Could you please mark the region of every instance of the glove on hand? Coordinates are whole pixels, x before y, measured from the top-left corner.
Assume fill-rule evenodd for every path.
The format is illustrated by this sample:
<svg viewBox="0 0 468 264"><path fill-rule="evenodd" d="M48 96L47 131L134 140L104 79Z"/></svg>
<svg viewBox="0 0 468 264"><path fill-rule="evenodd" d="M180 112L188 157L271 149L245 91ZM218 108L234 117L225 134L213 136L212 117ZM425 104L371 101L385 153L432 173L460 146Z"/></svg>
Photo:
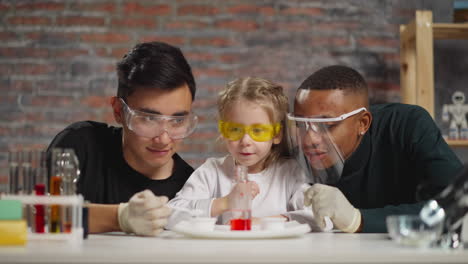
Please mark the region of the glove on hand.
<svg viewBox="0 0 468 264"><path fill-rule="evenodd" d="M131 198L128 203L120 203L118 209L118 219L121 230L127 233L135 233L136 235L147 236L155 236L163 231L164 226L167 224L167 220L171 212L170 208L166 206L168 198L164 196L157 197L150 190L147 190L134 194Z"/></svg>
<svg viewBox="0 0 468 264"><path fill-rule="evenodd" d="M361 215L360 211L352 206L341 191L337 188L331 186L320 184L315 184L304 192L304 205L307 206L311 205L315 216L318 220L318 224L323 228L325 227L325 222L324 217L327 216L331 219L335 227L345 232L352 233L356 232L360 226L361 222Z"/></svg>

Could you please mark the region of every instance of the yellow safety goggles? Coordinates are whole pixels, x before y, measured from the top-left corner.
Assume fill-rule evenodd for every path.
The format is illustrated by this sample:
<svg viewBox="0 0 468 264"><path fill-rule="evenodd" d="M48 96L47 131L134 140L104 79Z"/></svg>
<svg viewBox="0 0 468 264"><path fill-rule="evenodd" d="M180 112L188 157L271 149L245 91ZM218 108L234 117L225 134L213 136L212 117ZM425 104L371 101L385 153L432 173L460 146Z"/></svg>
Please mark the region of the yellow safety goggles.
<svg viewBox="0 0 468 264"><path fill-rule="evenodd" d="M281 129L281 123L269 124L263 124L245 125L237 123L222 121L221 119L218 123L219 130L223 137L232 141L236 141L241 139L246 133L254 140L258 142L263 142L271 140L279 133Z"/></svg>

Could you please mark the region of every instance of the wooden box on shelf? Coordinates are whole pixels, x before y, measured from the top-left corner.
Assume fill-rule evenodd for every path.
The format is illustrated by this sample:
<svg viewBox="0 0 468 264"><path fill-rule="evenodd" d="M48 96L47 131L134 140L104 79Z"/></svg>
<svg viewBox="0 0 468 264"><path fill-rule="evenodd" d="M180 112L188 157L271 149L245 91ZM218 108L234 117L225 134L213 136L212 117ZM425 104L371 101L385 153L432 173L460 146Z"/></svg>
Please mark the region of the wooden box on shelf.
<svg viewBox="0 0 468 264"><path fill-rule="evenodd" d="M418 10L413 21L405 25L400 25L400 52L401 58L400 71L402 99L403 103L420 105L426 109L434 119L434 70L433 45L434 39L468 39L468 24L440 23L433 23L432 12L424 10ZM452 146L468 146L468 140L447 140L447 143Z"/></svg>

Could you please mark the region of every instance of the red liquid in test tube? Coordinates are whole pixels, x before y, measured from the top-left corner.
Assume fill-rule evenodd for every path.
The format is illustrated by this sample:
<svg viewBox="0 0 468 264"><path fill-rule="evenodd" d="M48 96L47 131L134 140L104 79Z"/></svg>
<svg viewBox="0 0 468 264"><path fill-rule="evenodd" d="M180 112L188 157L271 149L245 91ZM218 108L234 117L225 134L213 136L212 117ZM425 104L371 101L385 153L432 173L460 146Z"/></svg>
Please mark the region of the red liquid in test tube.
<svg viewBox="0 0 468 264"><path fill-rule="evenodd" d="M44 233L45 231L45 210L44 205L34 205L36 213L35 214L35 232L38 233ZM45 195L45 184L36 184L35 187L35 194L39 196L41 196Z"/></svg>

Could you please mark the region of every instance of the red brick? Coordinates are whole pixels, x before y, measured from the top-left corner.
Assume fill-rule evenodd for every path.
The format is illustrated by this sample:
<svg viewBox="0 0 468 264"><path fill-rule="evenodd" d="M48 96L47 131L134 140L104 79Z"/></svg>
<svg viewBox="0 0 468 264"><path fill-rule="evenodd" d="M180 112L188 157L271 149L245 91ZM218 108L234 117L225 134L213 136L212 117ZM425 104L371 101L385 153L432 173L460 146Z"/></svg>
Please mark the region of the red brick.
<svg viewBox="0 0 468 264"><path fill-rule="evenodd" d="M254 5L250 5L244 4L246 5L238 5L227 8L227 12L235 14L255 14L259 13L263 15L274 15L276 10L272 7L263 7Z"/></svg>
<svg viewBox="0 0 468 264"><path fill-rule="evenodd" d="M89 55L89 51L88 50L78 49L54 49L50 51L51 56L55 57L66 58L71 58L79 56L88 55Z"/></svg>
<svg viewBox="0 0 468 264"><path fill-rule="evenodd" d="M38 48L32 48L28 47L26 48L16 48L7 47L3 48L0 48L0 55L1 57L20 58L46 58L50 55L48 49Z"/></svg>
<svg viewBox="0 0 468 264"><path fill-rule="evenodd" d="M2 95L0 98L0 102L2 105L5 104L12 104L16 103L18 96L19 95Z"/></svg>
<svg viewBox="0 0 468 264"><path fill-rule="evenodd" d="M138 3L126 3L124 6L124 14L134 15L139 14L152 16L157 15L169 15L171 10L169 5L141 5Z"/></svg>
<svg viewBox="0 0 468 264"><path fill-rule="evenodd" d="M5 32L0 32L0 40L17 40L18 36L18 34L13 32L9 32L3 31Z"/></svg>
<svg viewBox="0 0 468 264"><path fill-rule="evenodd" d="M23 150L27 149L34 150L45 150L47 147L47 145L40 143L29 144L21 143L11 143L9 144L8 145L8 151L17 150ZM4 151L3 148L2 151Z"/></svg>
<svg viewBox="0 0 468 264"><path fill-rule="evenodd" d="M19 63L15 65L14 72L13 74L20 75L36 75L49 74L53 73L56 69L57 68L53 65L47 64L33 64L23 63Z"/></svg>
<svg viewBox="0 0 468 264"><path fill-rule="evenodd" d="M110 23L114 26L124 27L128 27L149 28L155 28L156 26L156 22L154 18L126 18L122 19L112 19Z"/></svg>
<svg viewBox="0 0 468 264"><path fill-rule="evenodd" d="M223 47L230 46L234 43L229 39L221 37L197 37L199 38L194 38L191 40L191 44L194 45L204 46L208 46Z"/></svg>
<svg viewBox="0 0 468 264"><path fill-rule="evenodd" d="M107 73L114 73L115 71L115 65L113 64L107 64L109 65L104 65L102 68L102 72Z"/></svg>
<svg viewBox="0 0 468 264"><path fill-rule="evenodd" d="M218 68L209 68L201 69L203 68L199 68L194 70L194 74L196 77L196 79L202 76L207 77L225 77L227 76L227 72Z"/></svg>
<svg viewBox="0 0 468 264"><path fill-rule="evenodd" d="M17 80L11 80L9 90L11 90L15 92L33 92L34 90L35 85L33 81Z"/></svg>
<svg viewBox="0 0 468 264"><path fill-rule="evenodd" d="M105 57L108 56L108 52L106 48L94 48L94 54L97 56Z"/></svg>
<svg viewBox="0 0 468 264"><path fill-rule="evenodd" d="M46 92L53 91L51 92L61 91L65 91L78 92L82 90L84 86L83 82L81 82L78 80L72 80L68 81L62 80L42 80L40 81L35 81L35 85L37 90L40 92Z"/></svg>
<svg viewBox="0 0 468 264"><path fill-rule="evenodd" d="M178 8L177 13L179 15L193 15L202 16L215 15L219 13L219 9L213 6L207 5L185 5Z"/></svg>
<svg viewBox="0 0 468 264"><path fill-rule="evenodd" d="M280 11L282 14L293 15L306 15L311 16L322 15L323 13L323 9L321 8L313 8L295 7L291 7Z"/></svg>
<svg viewBox="0 0 468 264"><path fill-rule="evenodd" d="M26 95L28 96L23 96L23 102L28 106L45 107L43 106L62 107L71 107L73 104L73 98L69 96L55 96L47 95L49 96L41 95Z"/></svg>
<svg viewBox="0 0 468 264"><path fill-rule="evenodd" d="M382 56L386 62L388 62L394 64L400 64L400 54L398 53L383 53Z"/></svg>
<svg viewBox="0 0 468 264"><path fill-rule="evenodd" d="M210 108L214 106L216 106L217 101L216 100L218 99L214 99L210 98L208 99L198 99L194 101L193 106L196 109L206 108Z"/></svg>
<svg viewBox="0 0 468 264"><path fill-rule="evenodd" d="M126 54L129 52L129 48L113 48L110 52L110 56L120 59Z"/></svg>
<svg viewBox="0 0 468 264"><path fill-rule="evenodd" d="M241 32L249 31L253 31L257 29L258 29L259 25L254 21L242 20L223 20L225 21L220 21L216 23L216 26L220 28L229 29L236 31L243 31Z"/></svg>
<svg viewBox="0 0 468 264"><path fill-rule="evenodd" d="M222 85L211 85L207 84L202 86L205 91L216 92L216 93L220 91L220 89L224 88L224 85L220 84ZM204 119L204 117L199 117L199 121L201 119Z"/></svg>
<svg viewBox="0 0 468 264"><path fill-rule="evenodd" d="M70 7L71 10L78 11L90 11L107 12L112 13L116 11L116 4L111 2L107 3L72 3Z"/></svg>
<svg viewBox="0 0 468 264"><path fill-rule="evenodd" d="M110 97L108 96L88 96L81 99L81 103L86 106L94 108L103 108L109 106L110 102Z"/></svg>
<svg viewBox="0 0 468 264"><path fill-rule="evenodd" d="M333 46L346 46L350 44L350 42L348 38L344 37L314 37L313 39L312 37L310 44L315 47L328 46L332 45Z"/></svg>
<svg viewBox="0 0 468 264"><path fill-rule="evenodd" d="M373 37L363 37L365 38L358 39L358 44L361 45L368 47L398 47L399 43L400 42L396 39L383 38Z"/></svg>
<svg viewBox="0 0 468 264"><path fill-rule="evenodd" d="M294 21L292 22L275 22L265 23L264 27L271 30L280 31L302 32L306 32L311 30L311 25L306 21Z"/></svg>
<svg viewBox="0 0 468 264"><path fill-rule="evenodd" d="M240 54L222 54L220 55L219 56L219 60L225 63L233 63L239 61L241 59L239 55Z"/></svg>
<svg viewBox="0 0 468 264"><path fill-rule="evenodd" d="M319 23L315 23L311 24L311 26L312 30L317 31L317 30L326 31L343 30L356 29L358 28L360 24L356 22L352 22L349 21L345 22L333 22Z"/></svg>
<svg viewBox="0 0 468 264"><path fill-rule="evenodd" d="M57 11L64 10L66 4L53 2L34 3L28 2L30 3L20 3L16 4L16 9L19 10L29 10L33 11L42 10Z"/></svg>
<svg viewBox="0 0 468 264"><path fill-rule="evenodd" d="M0 178L0 184L4 185L7 184L8 184L9 180L8 171L6 169L3 171L1 171Z"/></svg>
<svg viewBox="0 0 468 264"><path fill-rule="evenodd" d="M65 17L58 17L57 20L57 25L74 26L86 25L89 26L103 26L105 23L105 18L101 17L79 16L69 16Z"/></svg>
<svg viewBox="0 0 468 264"><path fill-rule="evenodd" d="M185 55L189 61L195 60L202 61L209 61L214 59L214 57L212 53L193 52L185 52L184 56Z"/></svg>
<svg viewBox="0 0 468 264"><path fill-rule="evenodd" d="M104 43L125 43L130 41L130 36L126 34L114 33L89 33L87 34L82 34L81 37L83 41L91 42Z"/></svg>
<svg viewBox="0 0 468 264"><path fill-rule="evenodd" d="M400 89L400 88L399 84L392 83L386 82L371 81L367 81L367 83L370 89L373 90L385 90L387 91L392 90L396 91Z"/></svg>
<svg viewBox="0 0 468 264"><path fill-rule="evenodd" d="M51 39L58 40L65 42L70 41L74 41L79 40L79 34L75 33L54 33L36 32L32 32L30 33L26 33L26 37L30 39L31 40L40 40L44 39L49 40Z"/></svg>
<svg viewBox="0 0 468 264"><path fill-rule="evenodd" d="M185 39L183 37L169 36L153 36L149 35L151 36L144 36L139 40L143 42L158 41L165 42L172 45L179 46L184 44L185 43Z"/></svg>
<svg viewBox="0 0 468 264"><path fill-rule="evenodd" d="M199 29L206 28L208 24L204 22L200 21L175 21L171 22L168 22L165 26L165 28L170 29Z"/></svg>
<svg viewBox="0 0 468 264"><path fill-rule="evenodd" d="M27 121L28 123L33 122L41 122L45 121L50 122L54 122L55 120L46 118L44 112L34 111L32 112L25 112L21 121Z"/></svg>
<svg viewBox="0 0 468 264"><path fill-rule="evenodd" d="M38 58L61 57L73 57L83 55L87 55L89 51L80 49L56 49L34 48L30 47L22 48L16 48L6 47L4 48L0 47L0 57L21 58Z"/></svg>
<svg viewBox="0 0 468 264"><path fill-rule="evenodd" d="M11 17L7 19L8 23L12 24L13 25L50 25L51 23L51 19L47 17L41 17L37 16L33 17L32 16L28 17L20 16L14 16L16 17Z"/></svg>
<svg viewBox="0 0 468 264"><path fill-rule="evenodd" d="M0 12L8 11L12 6L10 3L0 3Z"/></svg>

